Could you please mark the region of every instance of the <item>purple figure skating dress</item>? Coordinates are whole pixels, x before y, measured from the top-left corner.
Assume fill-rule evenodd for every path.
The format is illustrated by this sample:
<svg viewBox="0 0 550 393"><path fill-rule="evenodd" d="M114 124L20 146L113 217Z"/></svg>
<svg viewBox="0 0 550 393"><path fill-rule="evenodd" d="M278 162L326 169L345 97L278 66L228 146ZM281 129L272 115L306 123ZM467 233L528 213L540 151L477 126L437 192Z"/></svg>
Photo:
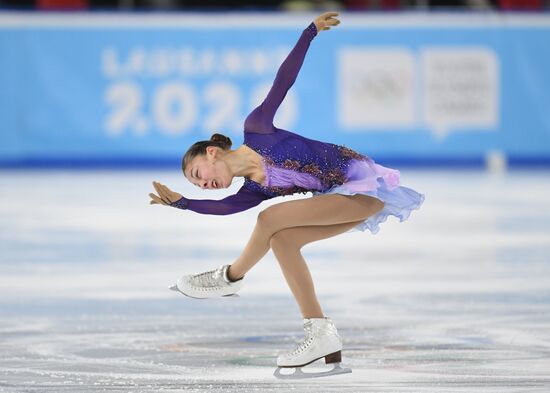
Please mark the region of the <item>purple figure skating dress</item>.
<svg viewBox="0 0 550 393"><path fill-rule="evenodd" d="M390 214L403 221L408 218L412 210L420 208L425 196L412 189L400 185L400 171L379 165L373 159L342 145L338 145L307 138L295 133L275 127L272 122L276 112L289 89L294 83L303 62L311 41L317 34L315 24L311 23L302 33L297 43L278 70L274 83L264 101L249 114L244 123L244 144L261 155L266 180L264 185L247 178L237 193L220 200L196 200L183 197L171 205L175 207L190 210L203 214L225 215L236 213L253 207L265 200L280 196L311 192L315 195L324 194L340 194L347 195L362 194L375 197L385 202L385 207L379 212L348 231L364 231L368 229L374 234L378 232L380 223L385 221Z"/></svg>

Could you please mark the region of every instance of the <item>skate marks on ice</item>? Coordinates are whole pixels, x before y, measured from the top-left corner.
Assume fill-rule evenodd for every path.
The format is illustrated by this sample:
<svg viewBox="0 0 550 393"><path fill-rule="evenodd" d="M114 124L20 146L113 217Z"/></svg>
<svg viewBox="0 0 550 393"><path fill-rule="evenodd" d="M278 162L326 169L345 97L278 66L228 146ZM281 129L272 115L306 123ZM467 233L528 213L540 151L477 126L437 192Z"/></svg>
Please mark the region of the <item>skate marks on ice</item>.
<svg viewBox="0 0 550 393"><path fill-rule="evenodd" d="M258 209L222 219L146 206L151 178L159 172L71 173L13 171L0 177L0 392L155 392L166 391L207 392L381 392L548 393L550 363L550 214L549 207L550 185L540 181L541 175L520 174L496 180L468 172L410 173L403 177L428 196L425 204L414 218L401 224L390 218L376 236L358 233L343 235L303 248L324 312L333 319L343 339L342 361L353 373L299 381L284 381L274 378L277 354L291 350L304 336L298 308L271 253L251 271L240 298L196 300L165 289L180 274L204 271L238 255L252 229ZM160 174L168 184L181 184L180 176ZM200 197L194 190L181 189L182 193ZM211 248L212 238L220 240Z"/></svg>
<svg viewBox="0 0 550 393"><path fill-rule="evenodd" d="M272 376L278 352L291 349L303 334L287 310L292 309L292 299L269 298L253 299L242 297L238 315L227 309L227 302L203 302L202 311L192 299L182 304L179 300L131 301L36 301L32 304L17 303L17 315L12 308L2 307L0 323L0 387L12 387L14 391L32 391L33 385L39 392L80 391L156 391L162 390L209 391L208 385L225 392L246 392L258 389L269 392L288 391ZM361 298L356 305L349 300L351 311L360 305L374 317L387 309L385 316L368 322L365 318L335 317L344 340L343 360L354 373L328 377L299 387L299 392L318 392L321 385L323 392L357 392L384 391L437 392L442 390L472 392L545 391L550 381L547 372L550 357L547 350L548 332L537 328L537 317L542 320L541 309L529 308L522 302L505 309L481 296L487 303L486 311L494 307L492 316L472 315L465 320L464 304L466 299L431 296L431 301L421 297L402 302L398 296ZM456 313L453 317L411 307L410 303L431 305L435 311L444 305ZM530 303L549 307L542 299L530 299ZM525 309L519 318L511 318L520 308ZM326 299L329 305L339 299Z"/></svg>
<svg viewBox="0 0 550 393"><path fill-rule="evenodd" d="M533 353L539 343L530 335L523 335L513 328L495 329L471 326L471 320L460 326L460 321L431 318L401 318L388 324L384 319L375 322L339 317L339 329L344 339L343 361L353 369L353 373L303 381L279 381L272 375L276 365L276 353L291 349L294 340L301 339L300 330L290 322L268 323L278 319L269 312L264 321L254 317L265 307L289 321L293 319L279 306L290 307L290 302L266 298L261 301L243 298L242 308L251 314L234 316L212 305L204 307L208 314L197 318L195 308L179 307L175 301L89 302L20 304L19 316L2 312L0 352L0 386L7 391L47 392L108 390L118 392L203 391L244 392L259 390L267 392L285 392L290 389L302 392L477 392L545 392L550 381L544 368L548 364L541 349ZM393 302L377 298L378 309L372 302L370 310L376 313ZM403 316L405 309L395 305L392 311ZM312 371L323 371L321 367L314 367ZM509 319L512 326L518 322Z"/></svg>
<svg viewBox="0 0 550 393"><path fill-rule="evenodd" d="M57 302L37 302L33 305L19 304L19 315L4 313L0 325L0 391L74 392L87 391L151 392L184 390L194 392L208 391L245 392L259 390L270 392L280 391L272 374L276 361L274 348L265 341L266 345L257 340L249 340L247 334L252 333L257 337L270 331L265 329L265 321L257 322L250 316L245 316L246 325L242 323L243 316L218 318L213 314L198 318L193 316L192 310L181 307L180 311L188 316L172 316L167 310L178 308L176 302L149 302L89 301ZM261 305L276 308L280 301L272 302L265 298ZM273 344L283 340L282 335L272 334ZM244 308L260 307L255 301ZM309 387L300 391L313 392L314 388Z"/></svg>

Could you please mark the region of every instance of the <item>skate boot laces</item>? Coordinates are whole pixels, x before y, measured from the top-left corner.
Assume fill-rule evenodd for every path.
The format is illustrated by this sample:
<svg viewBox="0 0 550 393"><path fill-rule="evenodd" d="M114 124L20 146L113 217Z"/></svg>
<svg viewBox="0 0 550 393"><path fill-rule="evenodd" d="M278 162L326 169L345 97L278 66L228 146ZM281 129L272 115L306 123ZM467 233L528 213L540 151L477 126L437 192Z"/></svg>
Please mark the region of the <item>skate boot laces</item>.
<svg viewBox="0 0 550 393"><path fill-rule="evenodd" d="M191 283L196 286L203 287L212 287L220 285L220 280L222 273L222 268L219 268L199 274L191 275L189 279Z"/></svg>
<svg viewBox="0 0 550 393"><path fill-rule="evenodd" d="M291 356L297 355L301 353L307 349L312 343L314 339L313 332L312 324L307 322L304 326L305 332L305 340L300 343L300 345L291 352Z"/></svg>
<svg viewBox="0 0 550 393"><path fill-rule="evenodd" d="M326 336L336 336L340 341L340 338L336 328L330 319L326 318L322 319L320 318L316 324L312 319L306 319L304 323L305 338L303 342L299 343L301 344L291 352L292 356L300 354L309 348L315 339L315 337Z"/></svg>

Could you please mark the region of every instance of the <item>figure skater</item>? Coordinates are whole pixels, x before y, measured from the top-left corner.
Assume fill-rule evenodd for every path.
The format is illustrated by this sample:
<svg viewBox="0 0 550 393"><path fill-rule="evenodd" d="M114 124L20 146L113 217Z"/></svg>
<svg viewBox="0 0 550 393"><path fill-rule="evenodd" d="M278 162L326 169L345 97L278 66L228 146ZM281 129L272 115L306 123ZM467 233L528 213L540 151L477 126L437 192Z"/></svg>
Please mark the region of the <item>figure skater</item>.
<svg viewBox="0 0 550 393"><path fill-rule="evenodd" d="M193 211L202 214L228 215L249 209L270 198L312 191L313 197L286 201L270 206L258 214L255 228L241 255L231 264L225 264L213 270L181 277L172 288L194 298L206 298L235 295L241 288L246 274L271 248L279 263L283 274L301 310L306 339L292 351L278 356L275 376L282 377L280 370L285 367L294 368L298 378L311 375L301 372L301 367L321 358L335 366L333 370L312 375L327 375L352 371L338 367L341 361L342 340L331 318L324 315L316 295L308 267L301 253L301 248L310 243L346 232L370 230L374 234L378 233L380 223L392 215L403 221L407 219L413 209L418 209L424 201L424 195L400 185L400 171L376 164L373 159L344 146L307 138L273 125L273 118L290 87L294 84L311 42L318 33L340 24L336 12L326 12L317 17L302 33L298 41L277 72L274 82L264 101L249 114L244 123L244 143L235 150L231 150L231 139L218 133L212 135L210 140L197 142L188 149L182 160L183 175L193 184L204 189L228 188L235 177L244 177L244 184L236 193L220 200L199 200L189 199L157 182L152 182L157 194L151 193L151 204L160 204Z"/></svg>

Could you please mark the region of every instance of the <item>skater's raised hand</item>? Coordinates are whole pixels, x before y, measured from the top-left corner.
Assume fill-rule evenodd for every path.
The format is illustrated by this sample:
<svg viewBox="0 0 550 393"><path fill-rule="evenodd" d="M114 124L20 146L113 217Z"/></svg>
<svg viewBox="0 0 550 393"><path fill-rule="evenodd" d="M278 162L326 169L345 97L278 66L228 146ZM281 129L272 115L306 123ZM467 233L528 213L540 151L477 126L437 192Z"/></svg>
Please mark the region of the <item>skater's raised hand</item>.
<svg viewBox="0 0 550 393"><path fill-rule="evenodd" d="M334 17L338 15L338 12L327 12L322 14L315 19L313 23L314 23L316 27L318 32L320 32L324 30L329 30L331 26L336 26L340 24L340 20L339 20Z"/></svg>
<svg viewBox="0 0 550 393"><path fill-rule="evenodd" d="M154 187L158 194L148 193L151 198L150 204L156 204L169 205L172 203L177 201L182 198L182 195L176 192L172 191L166 186L158 182L154 181L152 183Z"/></svg>

